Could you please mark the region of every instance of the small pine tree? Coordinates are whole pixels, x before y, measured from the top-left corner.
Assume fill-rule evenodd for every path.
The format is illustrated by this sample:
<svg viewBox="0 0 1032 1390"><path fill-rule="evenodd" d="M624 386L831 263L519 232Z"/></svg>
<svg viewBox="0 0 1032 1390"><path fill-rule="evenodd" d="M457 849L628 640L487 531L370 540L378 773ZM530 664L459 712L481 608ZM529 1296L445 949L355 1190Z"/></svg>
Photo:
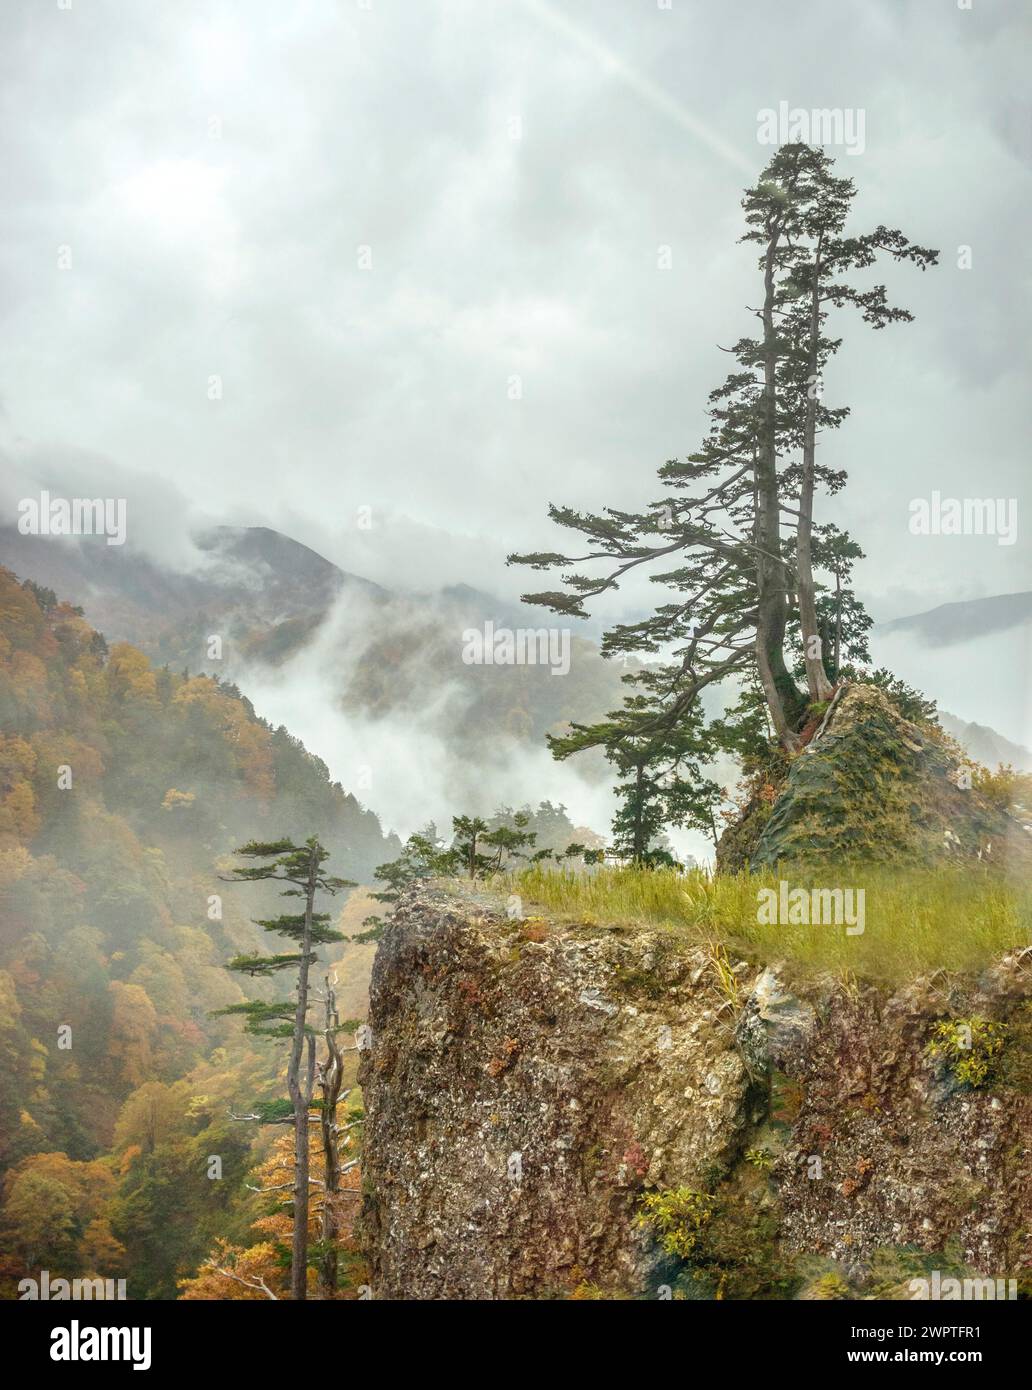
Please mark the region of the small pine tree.
<svg viewBox="0 0 1032 1390"><path fill-rule="evenodd" d="M623 709L610 714L608 720L591 726L572 724L569 734L549 737L550 749L559 760L590 747L601 747L621 777L615 789L622 802L613 820L614 848L618 854L644 865L673 862L671 854L655 845L666 826L699 828L717 839L715 810L724 796L719 784L702 775L701 765L713 756L714 745L697 702L675 726L663 717L659 704L652 696L636 695L626 698Z"/></svg>
<svg viewBox="0 0 1032 1390"><path fill-rule="evenodd" d="M281 896L303 898L304 911L256 921L266 930L295 941L299 950L267 955L253 954L236 956L227 967L254 977L269 977L289 968L297 971L296 1000L266 1001L248 1000L214 1012L223 1015L242 1015L246 1032L259 1037L290 1040L287 1076L289 1115L282 1104L264 1108L250 1117L269 1123L293 1123L295 1134L291 1298L304 1301L307 1290L309 1179L309 1117L316 1078L315 1033L308 1023L310 965L318 959L312 947L346 939L343 934L328 927L329 914L315 911L316 893L332 894L355 885L352 881L323 874L322 865L330 855L316 837L309 837L302 846L285 839L273 842L249 842L235 852L258 863L234 868L231 881L274 881L288 884ZM302 1060L307 1048L307 1066L302 1070Z"/></svg>

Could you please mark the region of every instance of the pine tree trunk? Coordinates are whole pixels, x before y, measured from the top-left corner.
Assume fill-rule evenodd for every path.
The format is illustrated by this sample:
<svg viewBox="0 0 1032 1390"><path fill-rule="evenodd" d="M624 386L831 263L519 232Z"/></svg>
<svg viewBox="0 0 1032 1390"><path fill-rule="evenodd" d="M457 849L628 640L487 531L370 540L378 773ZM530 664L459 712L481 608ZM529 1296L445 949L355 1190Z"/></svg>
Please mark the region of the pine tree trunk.
<svg viewBox="0 0 1032 1390"><path fill-rule="evenodd" d="M788 589L786 568L780 552L780 502L777 471L777 340L774 322L774 266L780 231L772 232L764 262L763 353L764 376L762 437L757 456L757 482L758 504L754 530L758 591L756 648L757 666L775 730L784 747L793 749L799 746L794 729L804 703L785 663L783 650L788 611Z"/></svg>
<svg viewBox="0 0 1032 1390"><path fill-rule="evenodd" d="M825 670L817 618L815 587L812 564L812 520L815 483L815 452L816 442L818 343L820 322L819 305L822 240L820 236L816 246L811 293L808 351L808 386L805 413L796 555L798 599L802 647L810 699L814 702L829 700L833 692Z"/></svg>
<svg viewBox="0 0 1032 1390"><path fill-rule="evenodd" d="M328 1054L320 1085L322 1093L321 1127L324 1156L324 1187L321 1226L322 1255L320 1261L320 1287L324 1296L330 1297L336 1293L338 1285L338 1207L341 1173L338 1139L337 1110L343 1078L343 1058L336 1040L337 1017L335 992L328 976L326 982L326 1016L324 1036Z"/></svg>
<svg viewBox="0 0 1032 1390"><path fill-rule="evenodd" d="M639 863L643 860L645 852L643 822L643 796L642 791L644 774L643 765L638 763L636 771L633 835L633 857L635 863Z"/></svg>
<svg viewBox="0 0 1032 1390"><path fill-rule="evenodd" d="M302 1086L301 1065L306 1033L309 966L316 877L318 866L314 848L310 861L297 991L298 997L294 1025L293 1043L288 1066L288 1093L293 1106L295 1135L293 1225L291 1268L291 1296L293 1300L305 1301L307 1292L307 1260L309 1184L309 1106L311 1098L311 1074L306 1085Z"/></svg>
<svg viewBox="0 0 1032 1390"><path fill-rule="evenodd" d="M790 726L786 716L783 695L772 667L769 652L767 648L762 630L758 626L756 645L756 659L759 676L776 736L784 748L793 751L800 746L798 737Z"/></svg>

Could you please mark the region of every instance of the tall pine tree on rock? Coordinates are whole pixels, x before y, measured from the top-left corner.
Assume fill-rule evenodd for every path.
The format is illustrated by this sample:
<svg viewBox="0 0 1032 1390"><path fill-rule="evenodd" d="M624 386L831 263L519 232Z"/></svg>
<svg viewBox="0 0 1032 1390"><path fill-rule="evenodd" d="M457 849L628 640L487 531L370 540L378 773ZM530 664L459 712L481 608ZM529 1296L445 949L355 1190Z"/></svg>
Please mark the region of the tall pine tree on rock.
<svg viewBox="0 0 1032 1390"><path fill-rule="evenodd" d="M833 178L829 156L802 143L781 147L743 200L747 229L742 239L759 251L758 332L733 344L736 369L710 394L710 431L699 449L684 460L669 460L658 472L668 492L638 513L606 508L596 513L552 505L551 520L587 539L586 553L539 552L509 556L509 562L562 572L562 588L522 596L564 616L587 617L586 602L617 587L629 572L645 566L672 597L641 621L614 626L603 636L603 654L662 655L662 664L628 677L629 684L644 684L657 707L653 727L685 721L705 688L730 680L759 686L776 740L789 752L797 750L810 704L827 699L832 687L821 652L829 614L819 612L815 571L823 565L839 596L836 650L870 623L848 589L850 565L860 552L846 533L832 526L815 527L812 514L818 486L833 494L845 484L845 474L822 465L816 456L820 434L841 424L849 410L824 404L821 389L822 370L841 344L825 334L829 310L850 305L875 329L913 316L888 304L884 285L862 289L846 280L852 271L869 269L882 254L922 269L937 263L937 252L911 244L902 232L882 226L862 237L845 236L844 227L856 189L851 180ZM647 731L631 696L613 737L637 741ZM801 689L790 663L790 649L802 652L806 689Z"/></svg>

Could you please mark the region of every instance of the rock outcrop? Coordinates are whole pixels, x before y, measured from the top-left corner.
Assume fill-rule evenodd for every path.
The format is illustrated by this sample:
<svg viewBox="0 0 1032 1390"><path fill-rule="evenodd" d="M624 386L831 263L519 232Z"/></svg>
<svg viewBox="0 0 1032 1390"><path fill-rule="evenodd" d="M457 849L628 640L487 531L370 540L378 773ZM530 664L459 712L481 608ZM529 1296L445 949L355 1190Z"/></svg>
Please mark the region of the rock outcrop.
<svg viewBox="0 0 1032 1390"><path fill-rule="evenodd" d="M722 867L733 869L746 862L759 869L785 862L808 866L864 862L931 865L970 862L1027 870L1032 866L1032 837L1005 809L971 786L970 772L950 742L932 729L906 720L881 688L859 684L841 687L820 728L803 751L791 761L788 776L772 806L752 808L753 834L732 833L721 857Z"/></svg>
<svg viewBox="0 0 1032 1390"><path fill-rule="evenodd" d="M1019 1277L1028 1266L1022 1215L1032 1203L1032 1098L1022 1046L1032 1031L1029 957L1014 954L978 982L919 981L900 991L789 977L784 967L755 965L664 931L509 918L505 901L463 887L441 885L412 891L399 905L376 955L371 994L372 1043L360 1070L366 1108L363 1225L378 1299L483 1299L598 1297L800 1297L883 1296L916 1268L966 1268L993 1277ZM703 1193L705 1222L695 1260L674 1259L641 1221L644 1193ZM977 1085L961 1081L947 1054L928 1051L937 1022L962 1027L967 1019L995 1020L1007 1042Z"/></svg>
<svg viewBox="0 0 1032 1390"><path fill-rule="evenodd" d="M413 894L396 911L373 966L370 1007L373 1047L360 1075L368 1118L362 1163L369 1191L366 1223L379 1297L490 1299L560 1295L584 1276L643 1290L650 1262L644 1237L633 1229L634 1195L646 1183L662 1188L683 1181L699 1185L730 1161L750 1113L750 1079L745 1062L728 1040L702 952L676 953L660 932L558 931L538 920L511 921L498 904L478 895L426 892Z"/></svg>

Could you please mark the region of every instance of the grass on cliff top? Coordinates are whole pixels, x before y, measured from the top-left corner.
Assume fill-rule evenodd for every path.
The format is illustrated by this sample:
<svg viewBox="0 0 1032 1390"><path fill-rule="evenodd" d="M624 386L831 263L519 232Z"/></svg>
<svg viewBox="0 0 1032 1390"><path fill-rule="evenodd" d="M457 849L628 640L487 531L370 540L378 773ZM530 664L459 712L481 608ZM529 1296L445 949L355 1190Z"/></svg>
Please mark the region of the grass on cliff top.
<svg viewBox="0 0 1032 1390"><path fill-rule="evenodd" d="M969 868L909 871L883 869L855 871L834 884L792 876L790 887L863 889L863 933L847 934L844 925L811 925L758 921L759 889L779 889L778 875L760 873L713 876L698 870L681 875L673 870L606 866L591 872L535 866L512 876L510 887L524 898L524 912L532 915L535 904L565 919L586 924L663 927L691 942L724 941L760 961L791 960L810 971L826 970L895 983L940 969L964 973L976 972L1011 949L1032 945L1032 886Z"/></svg>

